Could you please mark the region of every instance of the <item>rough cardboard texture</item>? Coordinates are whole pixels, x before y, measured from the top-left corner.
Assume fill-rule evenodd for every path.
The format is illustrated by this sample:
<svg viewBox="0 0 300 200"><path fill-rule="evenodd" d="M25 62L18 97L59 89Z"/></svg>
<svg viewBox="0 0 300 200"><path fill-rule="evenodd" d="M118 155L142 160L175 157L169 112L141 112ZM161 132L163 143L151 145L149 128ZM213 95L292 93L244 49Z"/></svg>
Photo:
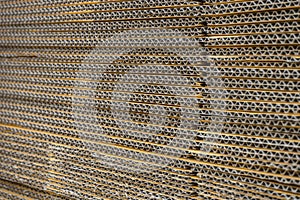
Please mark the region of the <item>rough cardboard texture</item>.
<svg viewBox="0 0 300 200"><path fill-rule="evenodd" d="M299 0L206 0L200 1L178 0L52 0L17 0L7 1L1 0L0 6L0 199L183 199L187 200L206 199L300 199L299 108L299 15L300 5Z"/></svg>

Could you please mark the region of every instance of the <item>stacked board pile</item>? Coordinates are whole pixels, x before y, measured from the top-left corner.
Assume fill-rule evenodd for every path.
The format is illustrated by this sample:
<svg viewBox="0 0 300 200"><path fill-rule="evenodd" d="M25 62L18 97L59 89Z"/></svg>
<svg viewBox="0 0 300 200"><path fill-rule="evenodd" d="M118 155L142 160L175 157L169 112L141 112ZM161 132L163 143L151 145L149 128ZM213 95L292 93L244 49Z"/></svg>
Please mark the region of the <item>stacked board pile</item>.
<svg viewBox="0 0 300 200"><path fill-rule="evenodd" d="M89 0L0 0L0 199L164 199L181 199L185 200L210 199L300 199L300 153L299 136L300 125L299 80L300 76L299 57L299 18L300 4L298 0Z"/></svg>

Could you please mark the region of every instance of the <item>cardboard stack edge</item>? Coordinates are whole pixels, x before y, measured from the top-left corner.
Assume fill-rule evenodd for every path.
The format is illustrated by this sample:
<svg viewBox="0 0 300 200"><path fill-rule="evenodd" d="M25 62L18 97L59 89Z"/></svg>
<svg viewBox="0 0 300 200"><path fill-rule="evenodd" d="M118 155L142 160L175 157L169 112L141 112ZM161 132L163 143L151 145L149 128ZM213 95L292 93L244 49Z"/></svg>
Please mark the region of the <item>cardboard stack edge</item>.
<svg viewBox="0 0 300 200"><path fill-rule="evenodd" d="M0 0L0 199L171 199L193 200L209 199L299 199L300 166L299 79L299 15L300 5L299 0L206 0L200 1L178 0L21 0Z"/></svg>

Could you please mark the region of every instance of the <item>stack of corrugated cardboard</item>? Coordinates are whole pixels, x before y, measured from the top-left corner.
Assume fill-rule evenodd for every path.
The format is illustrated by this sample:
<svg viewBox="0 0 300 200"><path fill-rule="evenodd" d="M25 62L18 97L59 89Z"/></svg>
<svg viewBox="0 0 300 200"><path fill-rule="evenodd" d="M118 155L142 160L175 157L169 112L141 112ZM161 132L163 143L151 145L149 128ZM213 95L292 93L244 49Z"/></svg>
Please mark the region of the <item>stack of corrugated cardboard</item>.
<svg viewBox="0 0 300 200"><path fill-rule="evenodd" d="M300 138L299 105L299 13L300 5L299 0L213 0L199 1L177 0L23 0L1 1L0 6L0 160L0 198L5 199L226 199L299 199Z"/></svg>

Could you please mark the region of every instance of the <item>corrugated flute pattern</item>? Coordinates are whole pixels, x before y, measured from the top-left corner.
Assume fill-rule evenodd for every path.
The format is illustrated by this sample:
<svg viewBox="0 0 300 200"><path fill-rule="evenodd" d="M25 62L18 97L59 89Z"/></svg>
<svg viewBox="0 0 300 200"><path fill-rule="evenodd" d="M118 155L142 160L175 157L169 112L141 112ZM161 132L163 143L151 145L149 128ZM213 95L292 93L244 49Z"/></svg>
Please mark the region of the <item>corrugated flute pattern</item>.
<svg viewBox="0 0 300 200"><path fill-rule="evenodd" d="M0 0L0 7L0 163L0 199L187 199L300 199L299 98L299 39L299 0L190 0L13 0Z"/></svg>

